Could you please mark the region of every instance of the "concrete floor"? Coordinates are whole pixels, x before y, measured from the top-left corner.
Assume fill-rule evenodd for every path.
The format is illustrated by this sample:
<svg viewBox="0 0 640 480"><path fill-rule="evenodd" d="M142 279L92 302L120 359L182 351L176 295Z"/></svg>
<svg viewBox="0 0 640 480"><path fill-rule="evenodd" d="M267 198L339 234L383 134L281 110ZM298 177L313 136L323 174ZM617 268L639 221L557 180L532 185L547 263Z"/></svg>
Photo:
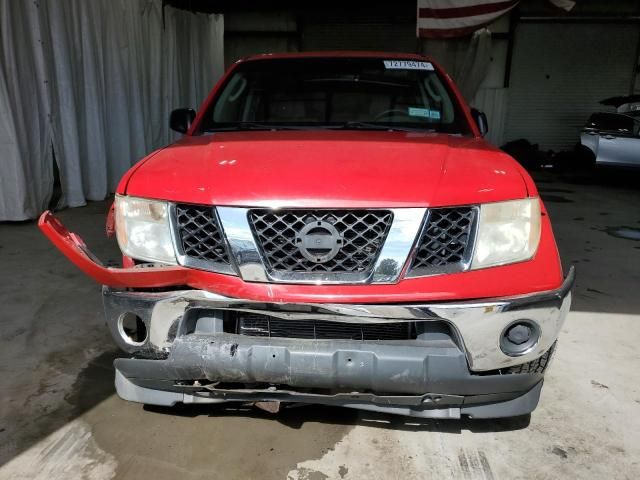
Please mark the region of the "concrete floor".
<svg viewBox="0 0 640 480"><path fill-rule="evenodd" d="M529 420L481 421L425 421L325 407L301 407L273 415L242 407L156 409L122 401L114 395L112 361L116 354L103 320L99 287L86 278L41 236L34 223L0 225L0 479L151 478L157 479L246 478L279 479L442 478L639 478L640 467L640 241L613 237L606 229L624 226L640 229L640 174L630 178L624 174L564 179L548 174L537 175L539 186L548 204L564 263L576 263L578 274L573 310L562 333L557 354L546 380L540 405ZM103 237L106 201L59 214L72 230L77 231L103 260L118 260L115 243Z"/></svg>

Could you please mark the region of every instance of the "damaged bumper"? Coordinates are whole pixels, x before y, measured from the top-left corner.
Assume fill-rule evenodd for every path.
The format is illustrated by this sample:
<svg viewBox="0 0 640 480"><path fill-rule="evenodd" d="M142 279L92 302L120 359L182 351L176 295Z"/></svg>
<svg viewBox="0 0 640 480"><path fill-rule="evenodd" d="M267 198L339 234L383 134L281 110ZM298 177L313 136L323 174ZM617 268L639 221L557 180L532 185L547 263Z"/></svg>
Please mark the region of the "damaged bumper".
<svg viewBox="0 0 640 480"><path fill-rule="evenodd" d="M522 391L492 394L460 395L427 393L418 395L404 395L361 393L357 392L326 394L275 388L218 388L215 384L205 385L182 385L164 381L140 379L134 380L125 376L116 362L116 389L119 396L126 400L152 405L171 406L178 404L207 404L231 402L271 402L302 403L336 406L422 418L457 419L464 415L470 418L500 418L524 415L533 411L537 406L543 382L541 375L528 375L519 382L512 382L513 388L520 388L529 383L535 384L527 390Z"/></svg>
<svg viewBox="0 0 640 480"><path fill-rule="evenodd" d="M483 285L505 292L509 279L528 274L524 264L404 282L402 289L399 285L334 287L330 296L317 294L312 286L267 285L243 282L240 278L181 267L110 268L101 264L88 250L80 238L69 231L48 211L39 220L39 227L58 249L90 277L102 284L107 321L115 342L132 357L115 360L117 393L124 399L158 405L236 401L309 403L334 405L421 417L454 418L465 415L483 419L529 414L537 405L546 366L570 306L574 272L572 267L560 288L531 294L479 300L426 302L427 298L491 297ZM516 355L506 354L500 341L507 329L523 320L534 326L535 341ZM206 290L220 291L226 295L212 294Z"/></svg>
<svg viewBox="0 0 640 480"><path fill-rule="evenodd" d="M542 385L544 368L569 309L574 272L572 268L561 288L551 292L505 299L414 305L274 304L233 299L198 290L149 293L113 290L105 287L103 291L108 322L116 342L134 357L115 360L117 390L122 399L169 406L178 403L214 403L226 401L279 401L327 404L422 417L451 418L467 415L477 418L491 418L529 413L536 407ZM523 319L539 326L539 337L530 349L518 356L506 355L501 348L500 339L507 327ZM403 339L367 340L367 328L389 329L391 325L405 325L408 333ZM144 338L131 341L121 323L127 315L135 315L145 332ZM353 338L324 338L316 325L333 335L346 329ZM524 364L536 364L539 368L517 368ZM281 329L289 326L293 329L285 334ZM353 331L360 332L361 338L353 337ZM307 327L314 324L313 333Z"/></svg>

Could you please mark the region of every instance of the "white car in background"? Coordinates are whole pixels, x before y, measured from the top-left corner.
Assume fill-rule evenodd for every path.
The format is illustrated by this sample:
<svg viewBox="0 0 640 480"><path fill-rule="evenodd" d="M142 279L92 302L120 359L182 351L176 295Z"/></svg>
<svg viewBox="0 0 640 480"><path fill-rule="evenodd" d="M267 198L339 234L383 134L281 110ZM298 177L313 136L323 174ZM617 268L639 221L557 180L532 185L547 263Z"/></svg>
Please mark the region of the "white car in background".
<svg viewBox="0 0 640 480"><path fill-rule="evenodd" d="M613 97L599 103L616 107L616 113L596 113L592 114L581 132L580 144L582 153L587 154L595 165L608 165L640 167L640 95Z"/></svg>

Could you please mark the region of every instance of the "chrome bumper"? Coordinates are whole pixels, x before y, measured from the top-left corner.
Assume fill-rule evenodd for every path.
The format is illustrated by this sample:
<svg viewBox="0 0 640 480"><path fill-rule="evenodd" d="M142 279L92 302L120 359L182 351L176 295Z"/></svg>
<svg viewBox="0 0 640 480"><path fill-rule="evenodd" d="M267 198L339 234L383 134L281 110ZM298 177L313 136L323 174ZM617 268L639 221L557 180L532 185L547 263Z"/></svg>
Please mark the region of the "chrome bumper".
<svg viewBox="0 0 640 480"><path fill-rule="evenodd" d="M147 355L166 355L171 349L179 322L188 309L197 308L263 313L283 319L315 319L341 322L370 323L419 321L434 321L445 322L450 325L464 351L469 368L473 373L501 369L535 360L549 350L556 340L570 307L572 286L574 281L574 270L572 266L561 287L557 290L517 297L470 301L409 305L296 304L265 303L230 298L199 290L187 290L155 293L143 292L117 291L104 287L103 292L108 322L115 340L122 349L129 352L144 351ZM540 327L540 336L538 342L524 354L516 357L504 354L499 345L502 334L506 327L515 321L523 319L533 321ZM149 334L144 344L132 345L124 341L120 333L118 319L126 312L136 313L144 322Z"/></svg>

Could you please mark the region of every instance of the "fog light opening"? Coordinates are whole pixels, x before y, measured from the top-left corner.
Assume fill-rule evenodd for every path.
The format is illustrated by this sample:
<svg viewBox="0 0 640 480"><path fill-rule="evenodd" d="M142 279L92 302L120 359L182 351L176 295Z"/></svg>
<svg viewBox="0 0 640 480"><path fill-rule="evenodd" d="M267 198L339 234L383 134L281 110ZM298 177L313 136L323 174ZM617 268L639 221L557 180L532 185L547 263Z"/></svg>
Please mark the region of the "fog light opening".
<svg viewBox="0 0 640 480"><path fill-rule="evenodd" d="M142 346L147 339L147 329L143 320L138 316L131 312L126 312L119 317L118 322L118 330L121 337L124 341L126 343L133 346Z"/></svg>
<svg viewBox="0 0 640 480"><path fill-rule="evenodd" d="M513 322L504 329L500 338L500 345L501 349L506 355L513 356L520 356L528 353L536 347L540 336L540 327L534 322L525 319Z"/></svg>

